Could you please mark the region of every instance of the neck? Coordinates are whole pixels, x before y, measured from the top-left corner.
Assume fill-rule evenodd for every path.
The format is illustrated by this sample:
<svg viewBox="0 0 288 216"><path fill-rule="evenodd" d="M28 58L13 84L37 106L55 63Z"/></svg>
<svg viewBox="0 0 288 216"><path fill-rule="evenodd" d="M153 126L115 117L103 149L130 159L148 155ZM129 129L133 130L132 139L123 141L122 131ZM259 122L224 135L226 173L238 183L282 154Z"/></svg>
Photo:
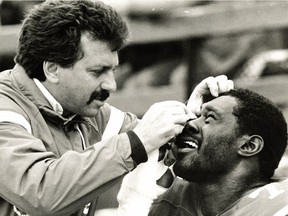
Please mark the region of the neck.
<svg viewBox="0 0 288 216"><path fill-rule="evenodd" d="M213 182L198 183L199 187L199 192L200 198L199 202L202 213L206 216L214 216L224 211L231 205L241 198L245 193L254 188L268 183L263 180L255 178L255 175L249 175L242 172L241 176L237 171L237 174L234 173L227 176L216 178L213 179Z"/></svg>

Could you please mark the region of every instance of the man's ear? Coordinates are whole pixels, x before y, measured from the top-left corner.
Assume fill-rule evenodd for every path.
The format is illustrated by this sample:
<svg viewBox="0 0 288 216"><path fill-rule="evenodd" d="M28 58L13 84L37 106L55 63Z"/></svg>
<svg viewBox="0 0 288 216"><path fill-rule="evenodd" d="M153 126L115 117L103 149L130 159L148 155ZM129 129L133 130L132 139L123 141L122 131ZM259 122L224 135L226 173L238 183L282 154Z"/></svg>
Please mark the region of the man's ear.
<svg viewBox="0 0 288 216"><path fill-rule="evenodd" d="M259 153L263 148L264 146L264 141L262 137L258 135L254 135L246 137L246 141L242 143L239 149L238 150L238 154L240 154L242 156L252 156Z"/></svg>
<svg viewBox="0 0 288 216"><path fill-rule="evenodd" d="M46 77L48 81L55 84L56 83L58 83L59 79L59 75L58 66L59 68L58 64L48 61L44 61L43 64L43 70Z"/></svg>

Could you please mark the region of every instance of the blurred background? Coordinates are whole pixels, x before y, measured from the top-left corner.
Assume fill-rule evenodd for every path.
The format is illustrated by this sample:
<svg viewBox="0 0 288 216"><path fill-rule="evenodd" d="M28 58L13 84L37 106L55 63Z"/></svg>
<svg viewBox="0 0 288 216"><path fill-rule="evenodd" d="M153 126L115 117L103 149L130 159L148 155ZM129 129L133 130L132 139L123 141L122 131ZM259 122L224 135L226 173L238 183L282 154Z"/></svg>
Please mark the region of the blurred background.
<svg viewBox="0 0 288 216"><path fill-rule="evenodd" d="M187 100L189 95L196 84L205 77L225 74L236 82L236 87L243 87L251 89L269 98L283 110L286 119L288 119L288 40L286 36L288 32L288 1L256 0L220 0L104 0L104 2L111 5L122 14L127 21L130 33L128 45L119 52L120 66L116 74L118 90L109 100L111 104L125 111L130 111L141 117L151 104L158 101L167 100L178 100L183 102ZM13 59L17 46L17 41L22 19L29 9L42 1L26 1L0 0L0 71L11 68L14 64ZM286 164L288 160L286 156Z"/></svg>

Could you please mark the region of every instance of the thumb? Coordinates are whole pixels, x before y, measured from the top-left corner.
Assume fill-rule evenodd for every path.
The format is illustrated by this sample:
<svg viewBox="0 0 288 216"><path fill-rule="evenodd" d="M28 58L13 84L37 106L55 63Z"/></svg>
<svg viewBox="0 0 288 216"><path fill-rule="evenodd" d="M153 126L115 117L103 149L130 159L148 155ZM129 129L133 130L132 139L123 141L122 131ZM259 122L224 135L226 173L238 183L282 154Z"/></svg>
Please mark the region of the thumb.
<svg viewBox="0 0 288 216"><path fill-rule="evenodd" d="M192 95L189 99L187 105L188 109L194 114L195 114L194 118L198 115L200 114L201 106L203 103L203 96L201 95Z"/></svg>

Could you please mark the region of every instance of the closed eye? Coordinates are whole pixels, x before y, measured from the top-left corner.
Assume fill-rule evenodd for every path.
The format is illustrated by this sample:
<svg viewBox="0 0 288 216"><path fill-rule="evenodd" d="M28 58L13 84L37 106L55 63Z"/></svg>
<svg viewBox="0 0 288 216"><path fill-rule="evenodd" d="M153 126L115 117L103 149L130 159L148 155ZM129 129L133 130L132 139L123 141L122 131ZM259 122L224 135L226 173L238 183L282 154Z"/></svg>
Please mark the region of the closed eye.
<svg viewBox="0 0 288 216"><path fill-rule="evenodd" d="M205 117L207 118L211 118L215 119L216 118L215 115L211 114L209 114Z"/></svg>
<svg viewBox="0 0 288 216"><path fill-rule="evenodd" d="M214 114L210 112L206 115L205 116L205 122L206 124L210 123L210 121L216 120L216 118L215 114Z"/></svg>
<svg viewBox="0 0 288 216"><path fill-rule="evenodd" d="M105 72L105 68L100 68L102 69L99 69L95 70L97 69L91 70L90 71L93 75L98 77Z"/></svg>
<svg viewBox="0 0 288 216"><path fill-rule="evenodd" d="M99 77L103 74L111 70L111 68L109 67L102 67L98 69L93 69L89 70L94 76ZM114 73L114 68L113 71Z"/></svg>

